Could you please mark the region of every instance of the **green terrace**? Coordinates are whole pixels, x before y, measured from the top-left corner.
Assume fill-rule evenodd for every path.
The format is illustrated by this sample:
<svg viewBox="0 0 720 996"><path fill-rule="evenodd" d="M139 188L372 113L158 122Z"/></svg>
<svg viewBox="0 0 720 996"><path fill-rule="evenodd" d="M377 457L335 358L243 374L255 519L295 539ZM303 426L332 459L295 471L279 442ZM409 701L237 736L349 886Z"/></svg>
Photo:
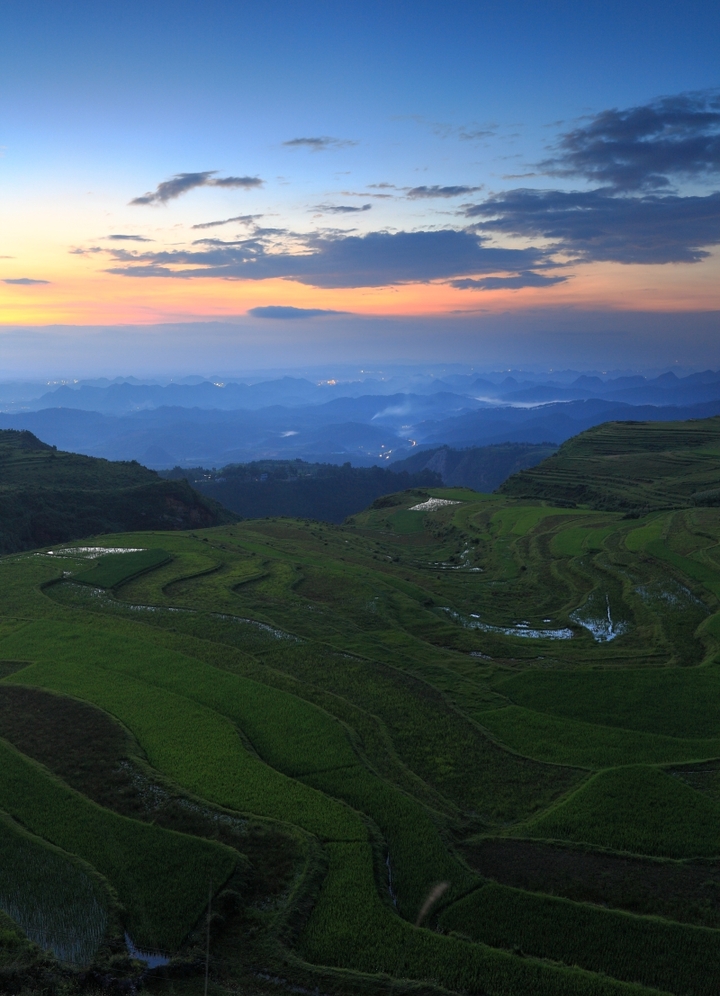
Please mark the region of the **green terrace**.
<svg viewBox="0 0 720 996"><path fill-rule="evenodd" d="M208 898L210 992L278 992L278 987L329 993L482 993L491 996L600 996L663 993L710 996L720 990L720 508L697 497L716 481L715 419L668 434L663 426L592 429L494 495L429 486L382 497L341 525L274 517L201 528L114 533L7 555L0 562L0 910L0 968L15 954L27 973L51 962L77 980L86 969L132 973L126 940L169 963L143 982L151 992L199 993L204 971ZM561 490L582 459L594 491ZM630 458L655 475L633 486L627 477Z"/></svg>

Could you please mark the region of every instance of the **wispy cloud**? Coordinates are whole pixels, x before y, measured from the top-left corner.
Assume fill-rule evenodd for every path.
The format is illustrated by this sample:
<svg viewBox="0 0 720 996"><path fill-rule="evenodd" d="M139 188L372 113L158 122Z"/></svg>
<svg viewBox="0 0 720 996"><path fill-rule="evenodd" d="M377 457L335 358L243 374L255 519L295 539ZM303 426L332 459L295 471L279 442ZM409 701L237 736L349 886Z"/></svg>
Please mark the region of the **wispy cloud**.
<svg viewBox="0 0 720 996"><path fill-rule="evenodd" d="M424 185L412 187L399 187L393 183L381 183L369 184L366 191L341 191L341 195L348 196L379 199L396 199L400 198L417 199L432 199L443 198L448 199L461 196L467 196L482 190L484 186L456 185Z"/></svg>
<svg viewBox="0 0 720 996"><path fill-rule="evenodd" d="M501 277L493 276L476 279L466 278L450 281L451 286L459 289L480 290L511 289L518 289L528 287L540 288L554 285L566 281L568 276L546 276L530 271L523 271L514 275Z"/></svg>
<svg viewBox="0 0 720 996"><path fill-rule="evenodd" d="M103 238L113 241L127 241L150 242L156 241L152 239L138 235L126 234L111 234Z"/></svg>
<svg viewBox="0 0 720 996"><path fill-rule="evenodd" d="M324 309L300 308L289 306L260 306L248 310L247 314L257 318L286 320L305 319L331 315L345 315L349 312Z"/></svg>
<svg viewBox="0 0 720 996"><path fill-rule="evenodd" d="M471 142L482 141L495 136L498 130L498 125L494 123L480 124L476 122L460 125L445 122L429 120L421 115L409 115L409 119L414 121L419 125L430 129L434 134L443 139L453 138Z"/></svg>
<svg viewBox="0 0 720 996"><path fill-rule="evenodd" d="M462 141L480 141L495 136L497 128L494 124L484 128L469 126L461 126L455 130L456 136Z"/></svg>
<svg viewBox="0 0 720 996"><path fill-rule="evenodd" d="M347 214L370 211L373 206L369 203L360 206L321 204L310 209L317 212L335 214Z"/></svg>
<svg viewBox="0 0 720 996"><path fill-rule="evenodd" d="M142 206L164 204L198 187L213 187L251 189L262 186L264 181L258 177L245 176L216 177L217 170L191 173L181 173L174 175L171 179L161 182L154 191L145 194L130 201L131 205Z"/></svg>
<svg viewBox="0 0 720 996"><path fill-rule="evenodd" d="M436 185L427 186L423 185L407 189L406 196L410 199L455 198L453 197L464 196L481 190L483 186L450 185L446 186Z"/></svg>
<svg viewBox="0 0 720 996"><path fill-rule="evenodd" d="M25 277L20 278L4 278L3 280L4 284L25 286L46 285L51 283L49 280L37 279Z"/></svg>
<svg viewBox="0 0 720 996"><path fill-rule="evenodd" d="M252 224L258 219L262 218L263 214L251 214L247 215L242 215L220 220L192 225L192 229L207 229L226 225L231 223Z"/></svg>
<svg viewBox="0 0 720 996"><path fill-rule="evenodd" d="M297 137L282 143L284 147L307 148L314 152L325 151L331 149L336 149L349 147L357 145L357 141L327 136L318 136L316 137Z"/></svg>
<svg viewBox="0 0 720 996"><path fill-rule="evenodd" d="M372 198L375 199L393 199L398 195L387 193L372 193L365 191L341 190L340 195L347 197ZM394 185L370 185L370 187L390 187Z"/></svg>

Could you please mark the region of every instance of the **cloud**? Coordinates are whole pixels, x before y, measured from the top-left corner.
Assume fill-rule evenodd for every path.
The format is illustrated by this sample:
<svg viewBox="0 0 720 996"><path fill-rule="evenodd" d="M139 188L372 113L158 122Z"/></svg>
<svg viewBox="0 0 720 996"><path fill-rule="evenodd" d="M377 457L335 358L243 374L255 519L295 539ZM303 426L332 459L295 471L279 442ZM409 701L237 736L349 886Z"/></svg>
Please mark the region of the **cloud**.
<svg viewBox="0 0 720 996"><path fill-rule="evenodd" d="M647 104L623 110L613 109L604 111L591 118L589 123L565 133L557 145L557 155L538 165L550 176L578 176L620 191L658 190L669 187L673 179L707 178L720 172L720 91L715 90L659 98Z"/></svg>
<svg viewBox="0 0 720 996"><path fill-rule="evenodd" d="M500 194L465 209L466 217L480 220L477 225L479 232L490 231L511 235L549 240L551 252L565 251L578 260L649 264L698 262L708 256L706 247L720 244L720 192L704 196L617 196L605 188L593 191L572 191L516 189Z"/></svg>
<svg viewBox="0 0 720 996"><path fill-rule="evenodd" d="M128 241L151 242L156 241L139 235L123 234L112 234L105 237L105 239L115 241Z"/></svg>
<svg viewBox="0 0 720 996"><path fill-rule="evenodd" d="M253 317L269 319L302 319L318 317L326 315L345 315L349 312L324 309L300 308L289 306L262 306L249 309L247 313Z"/></svg>
<svg viewBox="0 0 720 996"><path fill-rule="evenodd" d="M450 198L467 195L478 191L483 188L480 186L467 186L463 185L447 186L431 185L433 186L420 186L412 188L407 191L406 196L411 199L436 198Z"/></svg>
<svg viewBox="0 0 720 996"><path fill-rule="evenodd" d="M249 215L244 215L236 216L226 219L203 223L193 225L191 229L206 229L221 226L232 223L251 224L256 220L264 216L261 214L253 214Z"/></svg>
<svg viewBox="0 0 720 996"><path fill-rule="evenodd" d="M478 279L466 278L450 281L451 286L460 289L487 290L504 289L518 289L528 287L540 288L553 285L567 280L568 276L546 276L530 271L524 271L512 276L502 277L493 276Z"/></svg>
<svg viewBox="0 0 720 996"><path fill-rule="evenodd" d="M353 197L357 197L379 199L395 199L396 195L385 193L370 193L366 191L361 191L343 190L339 192L342 196ZM372 187L390 187L394 185L369 185Z"/></svg>
<svg viewBox="0 0 720 996"><path fill-rule="evenodd" d="M400 116L397 120L409 119L424 127L429 127L435 134L443 139L456 138L462 141L480 141L495 136L498 128L497 124L491 123L482 126L476 122L464 125L457 125L446 122L431 121L420 115L410 115L406 117Z"/></svg>
<svg viewBox="0 0 720 996"><path fill-rule="evenodd" d="M372 205L368 203L361 206L321 204L310 210L318 211L324 213L343 214L371 211Z"/></svg>
<svg viewBox="0 0 720 996"><path fill-rule="evenodd" d="M484 246L480 236L470 231L446 229L434 231L388 233L383 231L359 235L336 233L306 236L286 234L284 245L257 232L248 240L226 243L215 240L203 240L203 249L136 253L118 249L112 256L120 264L108 272L125 276L185 279L216 277L242 280L289 279L311 286L325 288L365 287L442 280L502 272L516 274L550 265L548 252L540 249L508 249Z"/></svg>
<svg viewBox="0 0 720 996"><path fill-rule="evenodd" d="M133 199L129 204L138 206L163 204L184 194L197 187L217 187L250 189L262 186L264 181L257 177L228 177L216 178L217 170L191 173L181 173L174 175L171 179L161 182L154 191Z"/></svg>
<svg viewBox="0 0 720 996"><path fill-rule="evenodd" d="M492 125L485 129L481 128L460 127L457 131L457 137L463 141L479 141L494 136L497 130L497 125Z"/></svg>
<svg viewBox="0 0 720 996"><path fill-rule="evenodd" d="M318 137L298 137L281 143L287 147L304 147L309 149L314 152L325 151L332 148L344 148L357 145L356 141L326 136Z"/></svg>
<svg viewBox="0 0 720 996"><path fill-rule="evenodd" d="M610 109L595 115L588 122L560 136L555 156L538 165L548 176L578 177L600 186L589 190L571 190L515 188L493 196L478 204L462 205L466 217L476 221L475 231L544 240L550 252L563 252L576 261L608 261L635 264L696 263L709 256L709 248L720 244L720 191L697 193L698 184L720 176L720 90L665 97L624 110ZM696 191L681 194L672 186L692 179Z"/></svg>
<svg viewBox="0 0 720 996"><path fill-rule="evenodd" d="M47 280L22 277L20 278L7 278L3 279L4 284L25 286L44 285L50 284L51 282Z"/></svg>

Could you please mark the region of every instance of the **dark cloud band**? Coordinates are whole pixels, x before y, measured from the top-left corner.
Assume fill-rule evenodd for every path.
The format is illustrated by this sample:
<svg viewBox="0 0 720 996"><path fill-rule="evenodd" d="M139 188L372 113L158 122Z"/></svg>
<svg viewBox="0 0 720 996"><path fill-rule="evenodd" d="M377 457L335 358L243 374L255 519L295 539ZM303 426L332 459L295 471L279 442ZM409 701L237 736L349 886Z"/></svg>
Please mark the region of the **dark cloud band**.
<svg viewBox="0 0 720 996"><path fill-rule="evenodd" d="M339 214L343 214L360 213L372 210L372 206L369 202L360 206L344 205L336 205L324 204L316 205L312 210L322 213Z"/></svg>
<svg viewBox="0 0 720 996"><path fill-rule="evenodd" d="M3 283L10 285L28 286L47 285L51 283L51 282L47 280L23 277L19 278L7 278L3 279Z"/></svg>
<svg viewBox="0 0 720 996"><path fill-rule="evenodd" d="M705 247L720 244L720 192L704 196L616 196L606 190L578 192L518 189L496 196L465 210L466 217L479 220L479 230L550 241L553 251L563 251L586 261L612 261L638 264L695 263L709 255Z"/></svg>
<svg viewBox="0 0 720 996"><path fill-rule="evenodd" d="M282 143L284 147L299 148L305 148L315 152L324 151L334 148L336 149L354 146L358 144L356 141L328 136L319 136L315 137L297 137Z"/></svg>
<svg viewBox="0 0 720 996"><path fill-rule="evenodd" d="M466 196L482 189L482 186L475 186L455 185L445 186L434 185L430 186L420 186L411 188L406 192L406 196L411 199L453 198L460 196Z"/></svg>
<svg viewBox="0 0 720 996"><path fill-rule="evenodd" d="M548 252L535 249L508 249L484 246L481 238L469 231L442 230L430 232L372 232L363 236L346 235L295 237L295 250L282 252L269 246L259 234L249 239L232 243L204 240L204 249L132 253L120 249L112 254L120 265L108 271L125 276L188 279L207 277L248 280L283 278L321 288L342 288L391 285L503 273L518 274L549 265Z"/></svg>
<svg viewBox="0 0 720 996"><path fill-rule="evenodd" d="M449 281L452 286L459 289L480 290L535 288L542 288L564 282L569 278L565 276L547 276L530 271L525 271L515 275L502 277L494 276L476 279L472 278L466 278Z"/></svg>
<svg viewBox="0 0 720 996"><path fill-rule="evenodd" d="M196 224L191 227L195 230L200 229L207 229L226 225L232 223L247 224L252 225L255 221L264 216L261 214L252 214L248 215L242 215L220 220L209 222Z"/></svg>
<svg viewBox="0 0 720 996"><path fill-rule="evenodd" d="M655 190L670 187L674 180L692 177L710 177L720 172L720 91L710 91L661 98L648 104L623 110L611 109L596 115L588 123L563 135L558 145L557 155L538 165L547 175L576 176L622 191Z"/></svg>
<svg viewBox="0 0 720 996"><path fill-rule="evenodd" d="M250 189L262 186L264 182L258 177L242 176L216 177L217 171L204 171L202 172L177 174L170 179L159 184L155 191L147 193L130 201L130 205L141 206L163 204L199 187L222 187L227 188Z"/></svg>
<svg viewBox="0 0 720 996"><path fill-rule="evenodd" d="M126 241L149 242L156 241L139 235L125 234L112 234L105 237L107 240L114 241Z"/></svg>
<svg viewBox="0 0 720 996"><path fill-rule="evenodd" d="M289 306L260 306L248 310L247 314L257 318L269 319L286 320L306 319L331 315L345 315L349 312L324 309L300 308Z"/></svg>

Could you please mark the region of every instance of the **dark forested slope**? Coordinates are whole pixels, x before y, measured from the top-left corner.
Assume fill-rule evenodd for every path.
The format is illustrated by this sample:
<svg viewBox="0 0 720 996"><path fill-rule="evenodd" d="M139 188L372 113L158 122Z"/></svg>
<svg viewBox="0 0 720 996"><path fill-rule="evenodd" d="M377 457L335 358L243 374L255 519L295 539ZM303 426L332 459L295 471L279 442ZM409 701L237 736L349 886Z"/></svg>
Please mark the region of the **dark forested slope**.
<svg viewBox="0 0 720 996"><path fill-rule="evenodd" d="M364 509L380 496L410 488L442 485L442 477L432 469L411 473L377 467L359 468L350 466L307 462L300 460L285 461L267 460L226 466L221 471L208 471L201 467L188 469L177 467L161 474L172 480L187 479L198 491L245 518L261 518L271 516L284 516L322 520L337 523Z"/></svg>
<svg viewBox="0 0 720 996"><path fill-rule="evenodd" d="M235 519L232 514L196 492L184 481L167 481L136 462L114 462L55 450L28 431L0 430L0 552L10 552L106 532L131 529L182 529L218 525Z"/></svg>
<svg viewBox="0 0 720 996"><path fill-rule="evenodd" d="M565 442L556 453L537 466L513 475L498 490L507 496L542 499L552 502L572 502L603 510L638 511L695 506L720 505L720 417L679 422L611 422L592 428Z"/></svg>
<svg viewBox="0 0 720 996"><path fill-rule="evenodd" d="M468 487L481 492L492 492L511 475L538 463L557 450L555 443L500 443L491 445L455 449L448 446L423 450L393 464L392 469L396 472L405 471L415 474L428 469L440 474L443 483L448 486Z"/></svg>

